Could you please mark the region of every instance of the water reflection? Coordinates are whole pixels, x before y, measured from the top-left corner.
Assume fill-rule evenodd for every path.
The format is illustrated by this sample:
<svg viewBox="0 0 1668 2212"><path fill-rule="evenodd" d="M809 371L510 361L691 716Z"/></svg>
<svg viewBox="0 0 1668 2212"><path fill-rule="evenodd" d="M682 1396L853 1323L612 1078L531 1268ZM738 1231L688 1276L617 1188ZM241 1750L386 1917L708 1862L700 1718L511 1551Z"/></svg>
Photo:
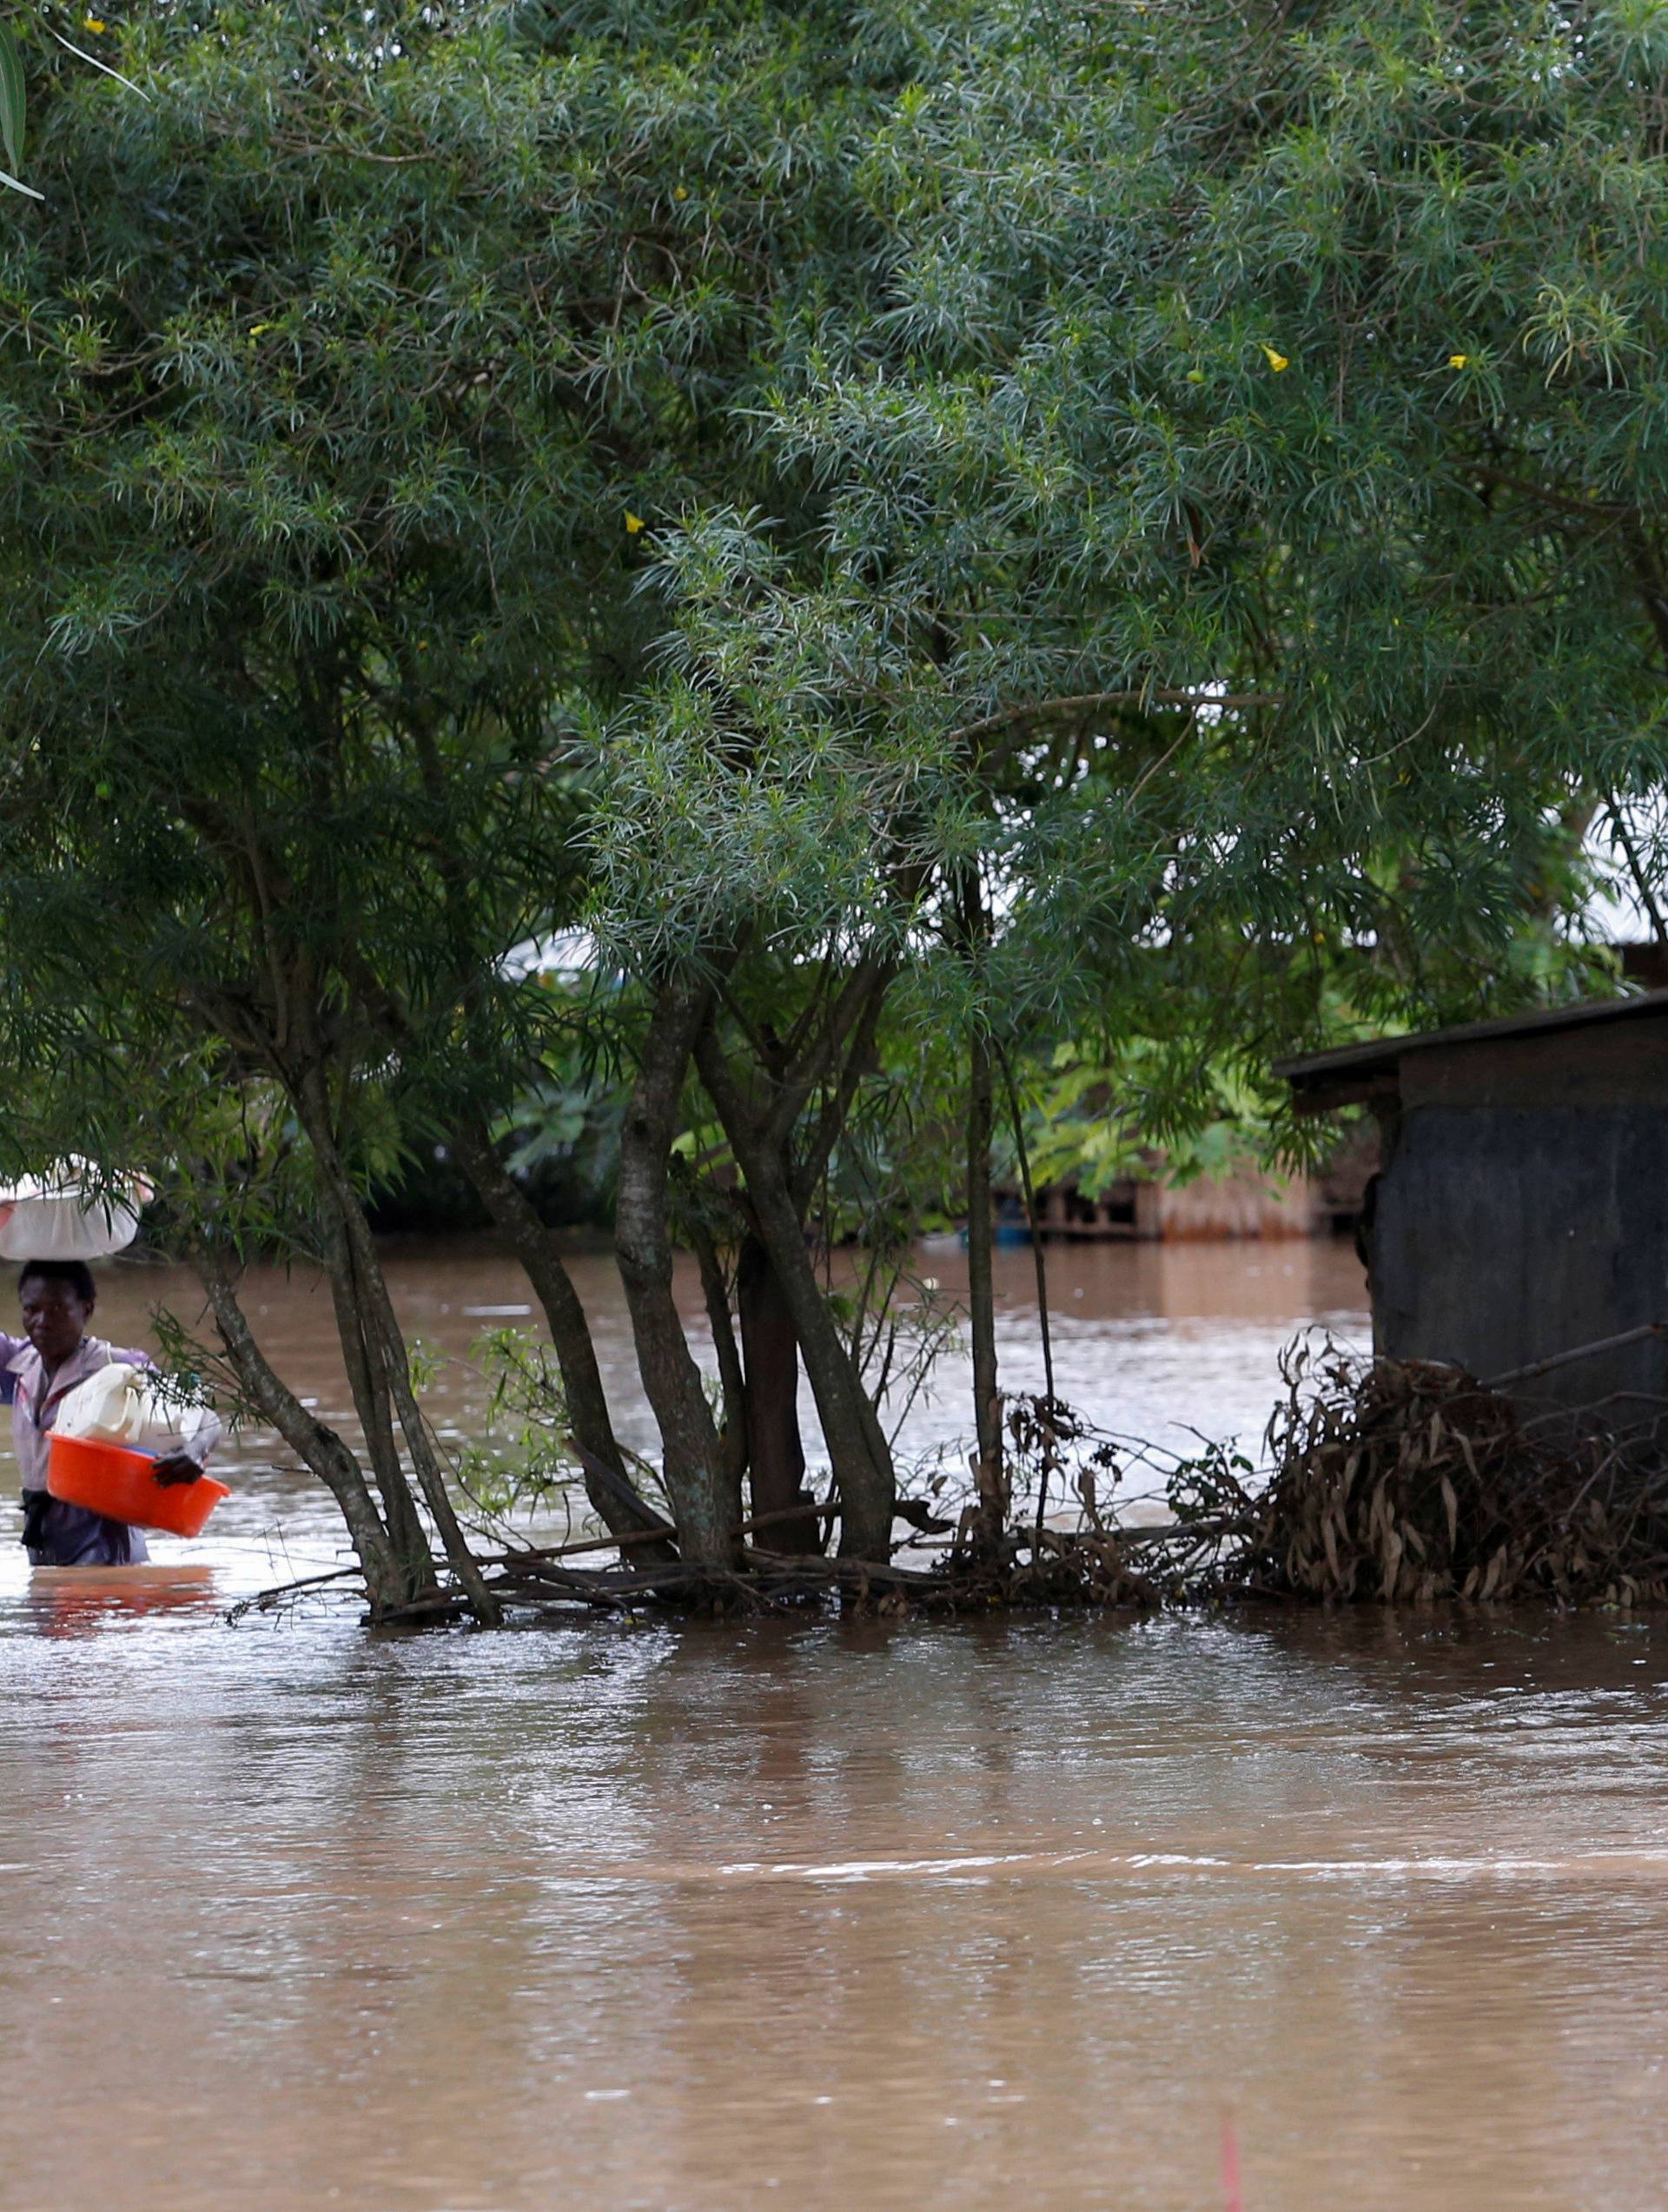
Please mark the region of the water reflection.
<svg viewBox="0 0 1668 2212"><path fill-rule="evenodd" d="M219 1577L212 1565L180 1562L170 1565L41 1570L31 1573L17 1609L5 1623L6 1633L22 1631L52 1636L96 1635L156 1620L160 1615L178 1614L199 1622L221 1612L223 1604Z"/></svg>

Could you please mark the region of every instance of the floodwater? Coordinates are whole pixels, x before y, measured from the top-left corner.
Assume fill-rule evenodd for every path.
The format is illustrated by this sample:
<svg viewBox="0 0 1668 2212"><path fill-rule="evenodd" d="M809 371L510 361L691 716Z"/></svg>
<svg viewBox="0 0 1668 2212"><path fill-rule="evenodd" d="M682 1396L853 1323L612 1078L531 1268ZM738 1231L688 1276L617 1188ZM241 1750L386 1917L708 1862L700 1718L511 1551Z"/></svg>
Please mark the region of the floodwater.
<svg viewBox="0 0 1668 2212"><path fill-rule="evenodd" d="M644 2212L763 2212L777 2205L995 2212L1525 2212L1659 2206L1668 2145L1668 1623L1618 1616L1283 1614L1213 1619L649 1626L371 1637L340 1606L225 1625L222 1605L293 1552L329 1554L329 1523L258 1436L228 1457L238 1492L205 1541L123 1575L0 1573L0 1877L11 1886L0 1957L0 2212L644 2208ZM1266 1246L1056 1257L1071 1361L1102 1380L1104 1413L1159 1406L1162 1374L1188 1383L1186 1417L1209 1434L1261 1417L1275 1345L1303 1318L1349 1315L1359 1280L1330 1248ZM410 1325L461 1352L477 1307L518 1302L496 1262L410 1255L397 1268ZM334 1410L322 1303L275 1280L261 1288L273 1346ZM116 1277L106 1327L130 1337L149 1285ZM1007 1333L1018 1377L1027 1319L1017 1272Z"/></svg>

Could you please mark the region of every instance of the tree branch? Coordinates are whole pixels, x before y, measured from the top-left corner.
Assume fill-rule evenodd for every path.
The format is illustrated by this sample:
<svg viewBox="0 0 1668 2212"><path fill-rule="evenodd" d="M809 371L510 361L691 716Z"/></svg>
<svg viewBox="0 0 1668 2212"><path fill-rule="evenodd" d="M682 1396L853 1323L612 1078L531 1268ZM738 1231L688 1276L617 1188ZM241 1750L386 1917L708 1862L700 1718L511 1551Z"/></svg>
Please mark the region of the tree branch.
<svg viewBox="0 0 1668 2212"><path fill-rule="evenodd" d="M952 744L968 743L1024 723L1089 713L1103 707L1130 706L1180 706L1199 711L1209 707L1224 712L1278 707L1287 703L1281 695L1261 692L1211 694L1196 691L1151 686L1140 689L1093 692L1016 705L963 725L950 733Z"/></svg>

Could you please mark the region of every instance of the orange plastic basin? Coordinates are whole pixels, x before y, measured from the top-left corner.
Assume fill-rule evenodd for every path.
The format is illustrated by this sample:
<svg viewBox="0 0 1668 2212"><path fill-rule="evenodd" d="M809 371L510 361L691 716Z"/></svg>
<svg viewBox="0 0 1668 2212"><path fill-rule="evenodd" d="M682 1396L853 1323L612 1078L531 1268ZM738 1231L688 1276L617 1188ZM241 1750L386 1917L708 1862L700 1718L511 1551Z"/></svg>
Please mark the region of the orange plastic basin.
<svg viewBox="0 0 1668 2212"><path fill-rule="evenodd" d="M163 1485L156 1479L151 1456L109 1445L53 1434L50 1436L48 1490L52 1496L118 1521L191 1537L198 1536L217 1505L231 1493L226 1486L204 1474L190 1484Z"/></svg>

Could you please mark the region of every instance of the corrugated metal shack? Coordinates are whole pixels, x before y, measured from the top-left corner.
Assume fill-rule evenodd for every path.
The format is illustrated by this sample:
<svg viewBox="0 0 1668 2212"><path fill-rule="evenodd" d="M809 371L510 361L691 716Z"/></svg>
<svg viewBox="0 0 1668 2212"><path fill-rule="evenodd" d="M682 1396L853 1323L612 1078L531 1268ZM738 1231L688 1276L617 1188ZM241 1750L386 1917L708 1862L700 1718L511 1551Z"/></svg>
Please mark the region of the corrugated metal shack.
<svg viewBox="0 0 1668 2212"><path fill-rule="evenodd" d="M1512 1377L1512 1394L1530 1407L1598 1407L1620 1427L1650 1419L1652 1401L1668 1407L1668 1339L1651 1334L1526 1375L1522 1373L1560 1354L1668 1321L1668 990L1353 1047L1282 1063L1300 1111L1314 1114L1364 1103L1380 1122L1382 1163L1362 1216L1377 1349L1386 1356L1453 1361L1486 1381Z"/></svg>

